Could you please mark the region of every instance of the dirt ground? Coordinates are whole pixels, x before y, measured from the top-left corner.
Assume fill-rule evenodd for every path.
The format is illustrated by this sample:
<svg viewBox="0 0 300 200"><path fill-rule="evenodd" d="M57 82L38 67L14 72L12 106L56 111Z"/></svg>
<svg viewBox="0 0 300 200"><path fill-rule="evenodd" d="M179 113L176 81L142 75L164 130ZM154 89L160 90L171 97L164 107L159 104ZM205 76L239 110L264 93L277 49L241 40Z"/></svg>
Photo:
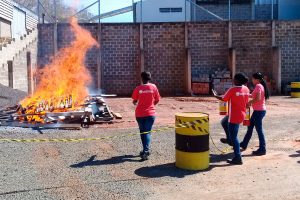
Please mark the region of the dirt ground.
<svg viewBox="0 0 300 200"><path fill-rule="evenodd" d="M0 143L0 199L142 199L161 199L165 200L202 199L284 199L296 200L300 198L300 99L293 99L289 97L272 97L267 106L268 108L267 115L264 121L264 126L267 142L267 156L253 157L250 153L257 148L258 142L257 135L255 131L248 149L242 153L244 164L240 166L231 166L226 163L226 159L232 157L232 150L228 154L222 155L211 142L210 145L210 169L203 171L189 171L178 169L174 166L175 158L175 151L174 147L175 139L173 129L153 134L152 153L149 161L139 162L137 155L141 148L139 136L121 137L109 140L73 143ZM86 138L108 136L116 136L138 132L134 116L134 108L130 98L112 98L107 101L112 110L123 114L123 119L111 124L96 125L79 131L43 130L41 134L34 130L18 128L0 127L0 138ZM210 97L173 97L171 98L163 98L157 107L157 116L155 128L174 125L174 117L176 112L204 112L210 114L210 133L218 148L223 149L227 147L219 142L219 138L225 136L219 122L222 116L218 115L218 101ZM245 133L246 128L242 126L239 133L241 139Z"/></svg>

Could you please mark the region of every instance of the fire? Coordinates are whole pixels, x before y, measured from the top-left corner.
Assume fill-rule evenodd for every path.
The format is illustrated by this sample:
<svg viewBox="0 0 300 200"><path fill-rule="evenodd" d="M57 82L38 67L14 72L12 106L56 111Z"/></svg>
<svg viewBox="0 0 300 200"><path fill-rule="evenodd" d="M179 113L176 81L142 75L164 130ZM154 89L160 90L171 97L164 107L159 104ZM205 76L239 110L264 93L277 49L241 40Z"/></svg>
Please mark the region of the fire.
<svg viewBox="0 0 300 200"><path fill-rule="evenodd" d="M74 34L75 38L71 45L58 51L57 55L53 61L42 69L37 71L39 82L33 95L27 97L20 102L23 109L22 114L44 114L47 112L61 112L73 110L80 108L88 94L88 90L87 88L91 81L91 76L84 64L86 52L92 47L98 44L89 31L86 30L79 26L76 19L72 17L71 22L71 27ZM26 118L31 121L36 121L43 122L42 118L37 115Z"/></svg>

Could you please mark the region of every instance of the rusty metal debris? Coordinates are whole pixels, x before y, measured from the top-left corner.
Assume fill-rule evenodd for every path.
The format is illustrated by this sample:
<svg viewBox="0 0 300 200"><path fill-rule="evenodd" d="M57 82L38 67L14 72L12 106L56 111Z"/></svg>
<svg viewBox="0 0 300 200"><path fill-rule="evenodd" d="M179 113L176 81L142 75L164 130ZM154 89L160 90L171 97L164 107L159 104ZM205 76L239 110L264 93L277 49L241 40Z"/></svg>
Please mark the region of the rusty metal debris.
<svg viewBox="0 0 300 200"><path fill-rule="evenodd" d="M61 129L72 129L87 128L91 125L98 123L111 123L116 118L120 119L120 117L115 117L114 113L110 109L106 102L101 95L94 95L87 97L85 102L79 110L70 111L62 112L53 112L47 111L34 114L25 114L22 109L23 109L20 105L16 105L12 107L8 107L0 110L0 126L7 126L28 128ZM38 117L44 120L41 122L36 122L30 119L35 116L40 116Z"/></svg>

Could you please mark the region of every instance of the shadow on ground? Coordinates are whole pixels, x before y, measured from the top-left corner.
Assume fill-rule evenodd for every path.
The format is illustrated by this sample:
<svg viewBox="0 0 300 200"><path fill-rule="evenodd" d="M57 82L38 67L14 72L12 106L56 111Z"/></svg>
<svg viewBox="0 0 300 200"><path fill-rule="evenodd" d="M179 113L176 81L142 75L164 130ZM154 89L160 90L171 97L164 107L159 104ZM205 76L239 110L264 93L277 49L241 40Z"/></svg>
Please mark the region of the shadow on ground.
<svg viewBox="0 0 300 200"><path fill-rule="evenodd" d="M126 162L138 162L140 161L134 158L136 158L140 156L128 155L118 156L103 160L95 160L96 156L97 155L93 155L86 161L81 162L76 164L71 165L70 167L73 168L81 168L89 166L93 166L106 165L120 164Z"/></svg>
<svg viewBox="0 0 300 200"><path fill-rule="evenodd" d="M300 150L296 151L296 153L289 156L289 157L296 158L300 158ZM300 160L298 162L300 165Z"/></svg>
<svg viewBox="0 0 300 200"><path fill-rule="evenodd" d="M193 171L181 169L177 168L174 163L170 163L152 166L143 167L136 170L135 169L135 174L142 177L153 178L170 177L179 178L183 178L186 176L202 173L210 171L214 168L221 167L227 167L232 166L226 163L224 163L220 164L220 162L226 161L227 159L232 158L232 154L219 155L217 154L211 154L210 157L210 165L208 169L199 171Z"/></svg>

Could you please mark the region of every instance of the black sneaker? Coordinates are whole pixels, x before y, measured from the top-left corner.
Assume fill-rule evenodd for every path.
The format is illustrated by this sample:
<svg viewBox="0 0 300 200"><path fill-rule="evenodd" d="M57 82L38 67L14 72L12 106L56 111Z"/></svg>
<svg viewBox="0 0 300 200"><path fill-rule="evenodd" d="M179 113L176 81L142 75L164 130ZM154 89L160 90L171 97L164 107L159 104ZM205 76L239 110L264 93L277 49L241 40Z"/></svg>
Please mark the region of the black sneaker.
<svg viewBox="0 0 300 200"><path fill-rule="evenodd" d="M221 138L220 141L221 143L228 144L228 142L226 138Z"/></svg>
<svg viewBox="0 0 300 200"><path fill-rule="evenodd" d="M227 144L231 146L233 146L231 142L228 142L227 138L222 138L220 139L221 143Z"/></svg>
<svg viewBox="0 0 300 200"><path fill-rule="evenodd" d="M252 155L259 156L267 155L266 154L266 150L262 150L258 149L258 150L252 152Z"/></svg>
<svg viewBox="0 0 300 200"><path fill-rule="evenodd" d="M240 146L240 150L241 152L246 151L247 148L241 147Z"/></svg>
<svg viewBox="0 0 300 200"><path fill-rule="evenodd" d="M150 153L146 152L142 154L141 157L141 161L145 161L149 159L149 154Z"/></svg>
<svg viewBox="0 0 300 200"><path fill-rule="evenodd" d="M141 150L139 155L141 158L144 153L143 151L142 151ZM150 156L150 152L145 152L145 155L146 153L149 157Z"/></svg>
<svg viewBox="0 0 300 200"><path fill-rule="evenodd" d="M242 165L243 163L241 158L238 158L234 157L233 159L229 159L228 158L227 163L234 165Z"/></svg>
<svg viewBox="0 0 300 200"><path fill-rule="evenodd" d="M245 146L241 144L243 143L240 143L240 150L242 151L246 151L247 147L243 147Z"/></svg>

